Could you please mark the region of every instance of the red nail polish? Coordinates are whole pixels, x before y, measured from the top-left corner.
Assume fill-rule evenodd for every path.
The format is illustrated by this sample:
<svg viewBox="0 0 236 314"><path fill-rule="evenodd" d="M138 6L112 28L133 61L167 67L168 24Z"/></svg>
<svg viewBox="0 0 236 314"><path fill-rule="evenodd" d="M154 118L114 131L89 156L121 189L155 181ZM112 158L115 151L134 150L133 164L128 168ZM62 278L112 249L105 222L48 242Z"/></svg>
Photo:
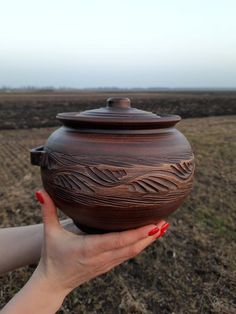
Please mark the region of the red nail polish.
<svg viewBox="0 0 236 314"><path fill-rule="evenodd" d="M161 230L161 234L165 233L167 230L169 226L169 223L165 223L162 227Z"/></svg>
<svg viewBox="0 0 236 314"><path fill-rule="evenodd" d="M43 196L40 191L36 191L35 194L36 197L38 201L42 204L44 204L44 200Z"/></svg>
<svg viewBox="0 0 236 314"><path fill-rule="evenodd" d="M166 223L162 226L160 234L155 238L157 239L163 236L164 234L167 230L169 226L169 223Z"/></svg>
<svg viewBox="0 0 236 314"><path fill-rule="evenodd" d="M159 233L159 228L157 227L153 228L148 234L148 236L151 236L157 233L158 231Z"/></svg>

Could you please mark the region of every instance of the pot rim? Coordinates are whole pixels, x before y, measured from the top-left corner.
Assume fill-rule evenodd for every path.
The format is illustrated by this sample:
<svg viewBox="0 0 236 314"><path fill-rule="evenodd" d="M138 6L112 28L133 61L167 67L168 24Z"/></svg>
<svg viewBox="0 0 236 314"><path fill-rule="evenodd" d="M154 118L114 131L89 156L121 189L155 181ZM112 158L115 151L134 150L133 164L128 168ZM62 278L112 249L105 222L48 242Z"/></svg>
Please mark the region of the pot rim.
<svg viewBox="0 0 236 314"><path fill-rule="evenodd" d="M75 128L79 128L94 129L94 128L101 129L125 129L130 130L135 129L133 130L142 129L156 129L173 127L177 123L181 120L181 116L177 115L164 114L158 115L158 119L145 119L143 118L139 120L138 118L133 119L129 118L121 120L117 120L115 116L108 119L101 116L101 117L95 116L97 117L78 115L78 112L66 112L64 113L59 113L56 117L63 125Z"/></svg>

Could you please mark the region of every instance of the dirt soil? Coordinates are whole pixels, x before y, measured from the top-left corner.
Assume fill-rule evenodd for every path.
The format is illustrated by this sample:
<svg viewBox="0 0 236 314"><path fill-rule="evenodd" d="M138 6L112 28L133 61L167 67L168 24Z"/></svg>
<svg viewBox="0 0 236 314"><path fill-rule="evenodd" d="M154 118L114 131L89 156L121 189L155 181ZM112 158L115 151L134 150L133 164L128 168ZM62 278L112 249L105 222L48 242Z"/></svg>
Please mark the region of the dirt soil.
<svg viewBox="0 0 236 314"><path fill-rule="evenodd" d="M48 92L34 93L0 93L0 129L4 129L42 127L47 127L59 125L55 118L57 113L68 111L82 111L88 109L102 107L104 106L107 98L112 96L129 97L132 102L132 106L145 110L151 111L155 113L178 114L183 118L200 117L224 115L236 115L236 92L157 92L114 92L79 92L75 93L69 92Z"/></svg>
<svg viewBox="0 0 236 314"><path fill-rule="evenodd" d="M169 218L170 226L169 230L164 237L158 240L142 254L118 267L109 273L93 280L74 290L66 299L59 313L87 313L91 314L100 313L110 314L133 313L147 314L154 313L163 314L200 313L204 314L211 313L236 314L236 308L235 296L236 290L236 235L235 224L236 216L235 201L236 175L235 170L236 148L236 116L225 116L223 117L195 118L183 120L178 127L188 138L192 145L196 158L196 175L193 191L182 207ZM42 128L25 130L5 130L0 132L0 158L1 162L0 171L0 223L2 227L26 225L42 222L39 206L34 199L34 190L41 187L39 169L30 165L28 149L42 144L54 128ZM0 308L24 285L34 269L26 267L10 273L0 278Z"/></svg>

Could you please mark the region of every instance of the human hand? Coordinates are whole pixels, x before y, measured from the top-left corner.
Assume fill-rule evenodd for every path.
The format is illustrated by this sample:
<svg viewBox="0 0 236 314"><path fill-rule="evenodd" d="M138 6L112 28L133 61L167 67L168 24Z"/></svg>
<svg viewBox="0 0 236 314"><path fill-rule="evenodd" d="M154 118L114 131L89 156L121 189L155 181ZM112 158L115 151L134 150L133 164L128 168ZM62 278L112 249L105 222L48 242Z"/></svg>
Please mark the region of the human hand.
<svg viewBox="0 0 236 314"><path fill-rule="evenodd" d="M43 277L49 284L52 289L59 290L63 294L67 294L78 286L87 281L110 270L121 263L137 255L164 233L168 229L168 224L164 221L159 221L157 225L149 225L134 230L97 235L77 235L63 228L58 219L55 206L48 194L44 190L36 193L38 199L42 204L42 209L44 225L44 239L42 253L40 261L35 273L35 276Z"/></svg>
<svg viewBox="0 0 236 314"><path fill-rule="evenodd" d="M51 314L56 312L60 307L66 295L76 287L93 278L108 271L119 264L128 259L134 257L154 241L165 233L169 224L162 220L155 225L150 225L133 230L121 232L116 232L100 235L90 235L80 234L79 229L76 229L71 220L65 220L60 223L57 216L55 206L47 193L43 191L35 193L42 206L44 228L43 247L39 264L35 271L27 283L1 311L2 314ZM33 243L35 238L33 236L34 232L31 233Z"/></svg>

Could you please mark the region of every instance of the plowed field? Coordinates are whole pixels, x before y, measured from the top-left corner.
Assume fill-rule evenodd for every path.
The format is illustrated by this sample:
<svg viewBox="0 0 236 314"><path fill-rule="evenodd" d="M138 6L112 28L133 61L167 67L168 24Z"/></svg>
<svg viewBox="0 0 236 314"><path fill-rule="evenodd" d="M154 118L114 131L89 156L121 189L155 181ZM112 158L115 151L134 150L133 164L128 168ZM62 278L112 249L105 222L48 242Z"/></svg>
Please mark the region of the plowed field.
<svg viewBox="0 0 236 314"><path fill-rule="evenodd" d="M104 313L108 314L129 313L149 314L154 313L162 314L169 313L223 313L232 314L236 312L235 296L236 286L236 261L235 257L236 247L235 223L236 219L235 198L235 190L236 176L235 171L236 149L236 116L185 119L179 125L179 129L187 136L193 147L196 158L196 177L193 191L181 208L170 217L170 229L163 238L159 240L138 257L125 263L109 273L90 282L80 287L70 294L59 313ZM37 129L13 130L0 130L0 223L1 227L26 225L41 222L41 216L39 207L34 198L34 190L41 187L39 169L30 165L29 156L29 148L42 144L54 128L41 128ZM31 275L33 268L27 267L8 274L0 278L0 308L18 291Z"/></svg>

